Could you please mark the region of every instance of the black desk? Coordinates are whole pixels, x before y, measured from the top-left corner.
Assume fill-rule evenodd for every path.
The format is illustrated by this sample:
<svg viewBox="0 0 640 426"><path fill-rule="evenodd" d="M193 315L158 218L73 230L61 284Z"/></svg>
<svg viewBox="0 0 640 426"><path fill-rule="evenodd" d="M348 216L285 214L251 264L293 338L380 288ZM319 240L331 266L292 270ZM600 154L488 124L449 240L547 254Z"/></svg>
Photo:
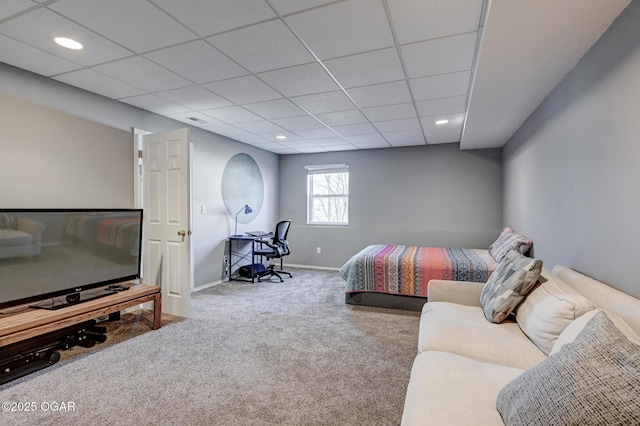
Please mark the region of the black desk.
<svg viewBox="0 0 640 426"><path fill-rule="evenodd" d="M239 236L230 236L228 239L228 274L229 280L246 281L255 282L255 277L248 278L238 277L234 277L234 272L240 267L247 264L252 264L256 263L255 260L254 252L256 241L259 237L244 235ZM246 251L241 251L241 248L249 246L250 244L250 252ZM251 258L251 262L247 262L248 258Z"/></svg>

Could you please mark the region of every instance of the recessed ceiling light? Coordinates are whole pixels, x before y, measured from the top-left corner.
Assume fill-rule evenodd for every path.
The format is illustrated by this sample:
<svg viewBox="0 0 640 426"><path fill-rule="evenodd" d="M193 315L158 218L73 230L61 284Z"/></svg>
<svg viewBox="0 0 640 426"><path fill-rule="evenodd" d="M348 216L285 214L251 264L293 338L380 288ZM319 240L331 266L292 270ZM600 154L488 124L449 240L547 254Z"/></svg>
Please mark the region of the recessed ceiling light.
<svg viewBox="0 0 640 426"><path fill-rule="evenodd" d="M443 125L448 123L449 121L445 119L441 119L443 120L439 120L435 121L435 124L438 125Z"/></svg>
<svg viewBox="0 0 640 426"><path fill-rule="evenodd" d="M276 138L278 140L286 140L287 138L287 136L285 135L277 135Z"/></svg>
<svg viewBox="0 0 640 426"><path fill-rule="evenodd" d="M82 50L84 46L80 43L74 40L68 38L62 37L56 37L54 40L57 44L63 47L74 50Z"/></svg>

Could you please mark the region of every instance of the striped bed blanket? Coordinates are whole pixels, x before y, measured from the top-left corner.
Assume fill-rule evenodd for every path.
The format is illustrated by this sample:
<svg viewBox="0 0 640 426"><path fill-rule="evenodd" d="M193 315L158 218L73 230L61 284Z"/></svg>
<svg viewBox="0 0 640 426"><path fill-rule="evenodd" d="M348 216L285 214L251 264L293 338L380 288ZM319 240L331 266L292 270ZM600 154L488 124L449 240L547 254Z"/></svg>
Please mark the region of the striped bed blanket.
<svg viewBox="0 0 640 426"><path fill-rule="evenodd" d="M103 215L97 214L82 214L70 216L66 225L65 233L69 236L127 251L134 256L138 255L139 247L140 221L138 217L128 215L126 214L107 214Z"/></svg>
<svg viewBox="0 0 640 426"><path fill-rule="evenodd" d="M464 281L485 282L498 265L488 250L482 249L448 248L396 245L370 245L359 252L342 266L340 273L347 283L346 293L365 292L373 292L424 297L428 297L427 284L432 279L438 279Z"/></svg>

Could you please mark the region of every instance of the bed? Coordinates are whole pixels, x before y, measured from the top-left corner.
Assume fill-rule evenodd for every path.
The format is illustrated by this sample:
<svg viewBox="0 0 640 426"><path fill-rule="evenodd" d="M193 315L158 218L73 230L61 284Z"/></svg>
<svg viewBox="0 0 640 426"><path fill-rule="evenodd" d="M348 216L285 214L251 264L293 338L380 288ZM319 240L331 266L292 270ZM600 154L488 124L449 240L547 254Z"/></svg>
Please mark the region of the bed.
<svg viewBox="0 0 640 426"><path fill-rule="evenodd" d="M461 248L450 248L388 244L369 245L356 254L344 264L339 272L346 282L345 303L407 309L420 309L428 297L428 284L431 279L439 279L461 281L486 282L506 253L514 249L524 254L530 251L533 242L526 237L517 233L510 226L501 230L496 241L487 249Z"/></svg>
<svg viewBox="0 0 640 426"><path fill-rule="evenodd" d="M71 215L68 219L65 231L66 235L83 241L97 244L126 252L133 256L138 256L139 248L140 218L127 213L120 213L118 214L85 214Z"/></svg>

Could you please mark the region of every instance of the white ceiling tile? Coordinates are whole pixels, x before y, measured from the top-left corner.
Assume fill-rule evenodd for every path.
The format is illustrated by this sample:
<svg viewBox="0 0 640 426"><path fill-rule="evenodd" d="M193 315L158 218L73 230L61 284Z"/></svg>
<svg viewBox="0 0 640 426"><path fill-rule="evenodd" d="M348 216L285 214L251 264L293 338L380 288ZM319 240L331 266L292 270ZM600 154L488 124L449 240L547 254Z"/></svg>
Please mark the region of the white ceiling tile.
<svg viewBox="0 0 640 426"><path fill-rule="evenodd" d="M400 80L405 78L401 63L396 48L389 48L380 50L342 57L325 61L324 64L332 74L344 88L348 88Z"/></svg>
<svg viewBox="0 0 640 426"><path fill-rule="evenodd" d="M136 96L127 98L119 99L122 102L162 115L167 115L185 113L189 112L189 109L181 105L176 104L152 94L145 94L147 95Z"/></svg>
<svg viewBox="0 0 640 426"><path fill-rule="evenodd" d="M178 113L169 115L170 118L198 127L210 126L211 125L218 124L218 122L203 114L196 112L190 111L188 112Z"/></svg>
<svg viewBox="0 0 640 426"><path fill-rule="evenodd" d="M77 87L115 99L125 97L140 95L145 92L141 89L130 85L100 73L92 69L82 69L53 77L54 79Z"/></svg>
<svg viewBox="0 0 640 426"><path fill-rule="evenodd" d="M314 58L304 46L284 24L281 20L277 19L228 32L209 38L208 41L231 58L253 73L282 68L312 62Z"/></svg>
<svg viewBox="0 0 640 426"><path fill-rule="evenodd" d="M330 146L339 145L343 145L349 143L345 138L339 137L338 137L334 135L334 137L324 138L313 139L309 139L308 142L317 145L326 147Z"/></svg>
<svg viewBox="0 0 640 426"><path fill-rule="evenodd" d="M291 131L295 131L305 129L312 129L325 127L322 123L312 116L308 115L303 115L305 116L283 118L281 119L273 119L272 121L282 127L286 129Z"/></svg>
<svg viewBox="0 0 640 426"><path fill-rule="evenodd" d="M347 0L296 14L284 19L320 59L328 59L393 46L394 42L383 5L381 1L372 2L371 0Z"/></svg>
<svg viewBox="0 0 640 426"><path fill-rule="evenodd" d="M163 66L168 69L181 75L197 84L201 84L247 75L247 71L203 40L198 40L152 52L145 55L145 57Z"/></svg>
<svg viewBox="0 0 640 426"><path fill-rule="evenodd" d="M377 106L411 102L411 96L406 81L402 81L392 82L354 88L346 90L360 108L372 107Z"/></svg>
<svg viewBox="0 0 640 426"><path fill-rule="evenodd" d="M8 17L33 7L38 4L30 0L3 0L0 4L0 20Z"/></svg>
<svg viewBox="0 0 640 426"><path fill-rule="evenodd" d="M247 135L242 135L235 138L234 139L239 141L245 143L256 146L260 146L265 145L270 143L270 141L258 135L250 134L245 134Z"/></svg>
<svg viewBox="0 0 640 426"><path fill-rule="evenodd" d="M232 125L220 122L217 120L210 118L208 119L212 120L216 123L202 126L203 129L218 134L229 137L235 137L241 135L249 135L249 132L238 128Z"/></svg>
<svg viewBox="0 0 640 426"><path fill-rule="evenodd" d="M324 123L330 126L348 125L366 123L367 121L366 117L358 110L352 109L353 110L340 111L316 114L317 118Z"/></svg>
<svg viewBox="0 0 640 426"><path fill-rule="evenodd" d="M454 96L456 97L442 98L422 101L416 102L416 107L420 116L434 116L440 114L448 114L464 112L466 107L466 96Z"/></svg>
<svg viewBox="0 0 640 426"><path fill-rule="evenodd" d="M314 153L327 152L328 150L327 148L319 146L311 146L307 147L302 147L296 148L297 152L300 153Z"/></svg>
<svg viewBox="0 0 640 426"><path fill-rule="evenodd" d="M384 148L388 148L390 147L389 143L388 143L383 139L382 141L366 142L359 143L357 142L353 142L353 145L357 147L359 149L373 149Z"/></svg>
<svg viewBox="0 0 640 426"><path fill-rule="evenodd" d="M425 145L426 143L422 131L418 130L407 130L409 131L389 132L383 133L384 138L393 146L406 146Z"/></svg>
<svg viewBox="0 0 640 426"><path fill-rule="evenodd" d="M255 143L255 147L256 146L263 149L272 151L273 150L278 149L282 149L284 148L289 149L277 142L267 142L260 140Z"/></svg>
<svg viewBox="0 0 640 426"><path fill-rule="evenodd" d="M350 142L359 147L363 146L372 147L388 147L390 146L386 140L378 133L373 134L359 135L349 136L348 138Z"/></svg>
<svg viewBox="0 0 640 426"><path fill-rule="evenodd" d="M476 43L476 33L468 33L460 35L421 42L402 46L401 48L408 77L413 78L460 71L469 70L472 68Z"/></svg>
<svg viewBox="0 0 640 426"><path fill-rule="evenodd" d="M457 96L466 95L469 87L470 75L469 71L462 72L412 79L409 82L414 98L417 101Z"/></svg>
<svg viewBox="0 0 640 426"><path fill-rule="evenodd" d="M280 149L273 149L269 150L277 154L282 155L294 154L298 154L299 152L292 148L284 148Z"/></svg>
<svg viewBox="0 0 640 426"><path fill-rule="evenodd" d="M254 76L245 76L232 79L211 83L204 85L205 88L237 104L246 104L282 98L280 94Z"/></svg>
<svg viewBox="0 0 640 426"><path fill-rule="evenodd" d="M442 37L455 34L459 34L478 30L482 10L483 0L396 0L388 2L391 17L399 43L403 44Z"/></svg>
<svg viewBox="0 0 640 426"><path fill-rule="evenodd" d="M464 118L463 112L458 114L438 115L437 119L445 119L449 120L449 123L442 125L435 124L435 117L424 117L420 119L428 144L455 143L460 141L461 134Z"/></svg>
<svg viewBox="0 0 640 426"><path fill-rule="evenodd" d="M53 10L77 22L82 22L84 26L137 53L141 53L194 39L196 35L154 6L146 0L58 0L49 6Z"/></svg>
<svg viewBox="0 0 640 426"><path fill-rule="evenodd" d="M271 0L270 2L276 10L278 14L285 15L302 11L308 9L320 6L326 4L334 2L336 0Z"/></svg>
<svg viewBox="0 0 640 426"><path fill-rule="evenodd" d="M285 130L271 122L266 120L262 120L258 121L254 121L241 123L236 123L235 126L247 131L255 134L268 133L282 132Z"/></svg>
<svg viewBox="0 0 640 426"><path fill-rule="evenodd" d="M342 136L350 136L368 134L375 133L376 129L369 123L362 123L360 124L352 124L348 125L332 126L332 128Z"/></svg>
<svg viewBox="0 0 640 426"><path fill-rule="evenodd" d="M311 63L302 65L276 70L262 73L257 76L286 97L297 96L337 90L339 87L327 72L317 63Z"/></svg>
<svg viewBox="0 0 640 426"><path fill-rule="evenodd" d="M163 98L184 106L192 110L201 110L219 108L233 105L233 103L199 86L192 86L163 92L158 92L157 95Z"/></svg>
<svg viewBox="0 0 640 426"><path fill-rule="evenodd" d="M323 127L312 129L304 129L296 130L295 133L302 137L306 139L315 139L333 137L337 135L334 131L327 127L323 126Z"/></svg>
<svg viewBox="0 0 640 426"><path fill-rule="evenodd" d="M200 111L204 114L211 117L226 123L231 124L241 123L253 121L262 121L262 118L239 106L234 106L230 107L220 108Z"/></svg>
<svg viewBox="0 0 640 426"><path fill-rule="evenodd" d="M40 8L0 24L0 33L7 35L49 53L82 65L89 66L130 56L131 52L75 23L59 15L44 8ZM72 50L61 47L54 42L54 37L61 35L75 40L83 44L85 48L81 50Z"/></svg>
<svg viewBox="0 0 640 426"><path fill-rule="evenodd" d="M43 75L48 76L70 71L80 68L80 65L47 52L42 51L8 37L0 34L0 50L2 53L2 62L33 72Z"/></svg>
<svg viewBox="0 0 640 426"><path fill-rule="evenodd" d="M243 105L247 109L264 118L269 120L281 118L304 116L307 114L293 103L287 99L277 99L275 100Z"/></svg>
<svg viewBox="0 0 640 426"><path fill-rule="evenodd" d="M420 121L416 118L412 118L410 119L396 120L382 121L374 123L375 127L382 133L399 131L408 130L421 130Z"/></svg>
<svg viewBox="0 0 640 426"><path fill-rule="evenodd" d="M412 103L401 103L403 104L385 105L376 107L362 108L361 110L370 121L379 121L400 119L413 118L417 117L416 111Z"/></svg>
<svg viewBox="0 0 640 426"><path fill-rule="evenodd" d="M192 83L172 72L140 56L137 56L93 67L95 70L131 85L150 92L155 92L191 86Z"/></svg>
<svg viewBox="0 0 640 426"><path fill-rule="evenodd" d="M270 132L259 132L260 136L270 141L279 143L283 140L276 137L278 136L285 136L288 141L300 140L304 139L298 135L294 133L281 130L280 131Z"/></svg>
<svg viewBox="0 0 640 426"><path fill-rule="evenodd" d="M352 102L342 91L334 91L294 97L290 99L292 101L301 108L311 114L314 114L352 109L356 106Z"/></svg>
<svg viewBox="0 0 640 426"><path fill-rule="evenodd" d="M329 151L336 151L334 152L342 151L346 151L355 150L359 149L354 145L349 143L348 144L334 145L327 145L325 148Z"/></svg>
<svg viewBox="0 0 640 426"><path fill-rule="evenodd" d="M264 0L238 0L222 1L200 0L151 0L172 16L189 27L200 36L205 37L240 27L275 18L275 14Z"/></svg>

